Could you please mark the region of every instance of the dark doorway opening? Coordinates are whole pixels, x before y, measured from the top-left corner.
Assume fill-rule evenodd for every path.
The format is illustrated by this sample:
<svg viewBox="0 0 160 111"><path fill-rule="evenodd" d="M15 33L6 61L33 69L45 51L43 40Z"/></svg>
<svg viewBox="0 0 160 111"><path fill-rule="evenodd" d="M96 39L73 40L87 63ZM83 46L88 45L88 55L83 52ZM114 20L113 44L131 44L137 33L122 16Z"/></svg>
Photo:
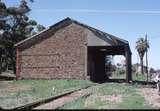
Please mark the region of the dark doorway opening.
<svg viewBox="0 0 160 111"><path fill-rule="evenodd" d="M90 80L96 82L102 82L106 80L107 79L108 79L106 74L105 71L105 53L102 52L98 50L92 50L90 47L88 50L88 75L90 76Z"/></svg>
<svg viewBox="0 0 160 111"><path fill-rule="evenodd" d="M123 46L88 46L87 69L87 76L89 76L90 80L94 82L98 82L100 83L108 81L110 81L108 75L107 76L107 71L105 65L105 60L107 55L124 55L126 58L126 82L128 82L132 79L131 76L131 55L127 48Z"/></svg>

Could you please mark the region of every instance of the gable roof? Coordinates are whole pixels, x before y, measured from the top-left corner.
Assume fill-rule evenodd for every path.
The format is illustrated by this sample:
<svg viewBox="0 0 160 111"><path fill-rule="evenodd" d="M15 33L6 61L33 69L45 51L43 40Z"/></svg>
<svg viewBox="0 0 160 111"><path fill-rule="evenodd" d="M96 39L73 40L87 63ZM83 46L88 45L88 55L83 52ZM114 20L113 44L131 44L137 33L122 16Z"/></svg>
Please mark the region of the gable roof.
<svg viewBox="0 0 160 111"><path fill-rule="evenodd" d="M45 36L45 34L50 31L55 32L61 28L69 25L72 23L74 23L86 28L93 32L95 35L101 39L102 39L107 42L108 42L112 45L114 46L115 44L115 46L119 45L123 45L127 46L125 45L129 46L129 45L128 41L125 40L112 35L105 32L99 30L95 28L89 26L85 24L79 22L68 17L67 18L57 23L42 31L37 34L34 35L15 44L14 46L16 47L14 48L19 47L20 47L28 43L33 43L31 42L41 38L45 38L44 34Z"/></svg>

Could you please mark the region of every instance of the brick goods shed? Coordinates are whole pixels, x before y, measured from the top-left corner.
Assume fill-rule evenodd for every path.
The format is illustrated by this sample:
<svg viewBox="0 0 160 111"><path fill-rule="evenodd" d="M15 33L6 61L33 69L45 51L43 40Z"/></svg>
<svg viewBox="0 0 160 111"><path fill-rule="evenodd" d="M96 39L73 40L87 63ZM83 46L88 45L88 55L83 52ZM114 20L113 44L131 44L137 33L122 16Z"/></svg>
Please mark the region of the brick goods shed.
<svg viewBox="0 0 160 111"><path fill-rule="evenodd" d="M39 33L16 44L15 43L16 53L16 78L33 79L89 79L93 81L101 81L107 79L105 72L105 59L106 55L124 55L126 58L126 79L128 83L132 79L131 74L131 53L129 45L127 41L114 36L96 29L81 23L69 18L67 18L57 23L45 30Z"/></svg>

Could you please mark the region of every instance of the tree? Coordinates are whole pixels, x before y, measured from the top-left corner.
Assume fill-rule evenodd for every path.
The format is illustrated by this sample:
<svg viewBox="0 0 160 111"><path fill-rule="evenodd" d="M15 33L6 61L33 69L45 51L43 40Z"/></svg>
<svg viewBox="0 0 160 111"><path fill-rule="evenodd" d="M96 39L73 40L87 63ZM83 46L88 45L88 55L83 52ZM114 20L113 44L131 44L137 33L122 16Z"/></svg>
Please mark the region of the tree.
<svg viewBox="0 0 160 111"><path fill-rule="evenodd" d="M149 46L146 50L146 67L147 79L147 83L149 78L148 71L148 50ZM148 42L147 35L146 33L145 39L146 43L150 44Z"/></svg>
<svg viewBox="0 0 160 111"><path fill-rule="evenodd" d="M140 58L141 69L141 73L144 74L143 65L143 58L145 53L149 47L149 45L148 41L147 41L143 38L139 38L137 42L136 43L136 48Z"/></svg>
<svg viewBox="0 0 160 111"><path fill-rule="evenodd" d="M3 54L1 52L0 56L0 60L2 59L2 55L4 55L9 60L11 60L9 64L12 64L13 67L15 72L15 55L14 44L15 44L20 41L25 39L33 35L33 31L34 33L36 29L38 32L37 26L37 22L34 20L29 19L28 14L31 10L28 5L28 4L26 0L21 0L19 6L15 7L6 7L5 3L4 3L0 0L0 43L1 47L0 50L4 50L5 49L5 51L3 51ZM33 2L33 0L29 0L32 2ZM1 66L0 68L1 70Z"/></svg>
<svg viewBox="0 0 160 111"><path fill-rule="evenodd" d="M115 67L113 64L113 56L109 55L108 54L105 58L105 70L107 76L109 76L107 77L112 76L112 72L116 71L115 70L116 65Z"/></svg>
<svg viewBox="0 0 160 111"><path fill-rule="evenodd" d="M1 74L2 66L2 57L4 53L5 48L4 44L1 40L2 40L2 34L3 36L2 32L3 34L3 29L5 29L5 22L4 18L6 17L6 5L2 2L1 1L1 0L0 1L0 74Z"/></svg>
<svg viewBox="0 0 160 111"><path fill-rule="evenodd" d="M46 28L42 25L38 24L37 27L37 31L39 32L45 29Z"/></svg>

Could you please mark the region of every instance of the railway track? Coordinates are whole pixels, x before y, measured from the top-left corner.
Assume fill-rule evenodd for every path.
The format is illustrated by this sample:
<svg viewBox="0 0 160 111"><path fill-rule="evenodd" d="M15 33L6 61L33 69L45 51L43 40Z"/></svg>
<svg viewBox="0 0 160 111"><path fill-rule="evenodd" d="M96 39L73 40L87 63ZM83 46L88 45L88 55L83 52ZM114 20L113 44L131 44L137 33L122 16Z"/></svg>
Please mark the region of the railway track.
<svg viewBox="0 0 160 111"><path fill-rule="evenodd" d="M44 105L49 104L52 103L53 105L56 100L60 100L62 97L62 99L70 95L72 96L72 94L75 94L81 91L89 88L93 86L94 85L90 85L85 87L80 88L65 92L55 96L45 99L34 102L20 106L12 109L13 110L22 110L37 109L41 109L41 106L46 106ZM91 94L83 94L85 95L81 95L78 97L82 97L90 95ZM60 106L60 105L56 107L53 107L56 109L60 107L64 105L63 104ZM42 107L42 109L46 109L44 108Z"/></svg>

